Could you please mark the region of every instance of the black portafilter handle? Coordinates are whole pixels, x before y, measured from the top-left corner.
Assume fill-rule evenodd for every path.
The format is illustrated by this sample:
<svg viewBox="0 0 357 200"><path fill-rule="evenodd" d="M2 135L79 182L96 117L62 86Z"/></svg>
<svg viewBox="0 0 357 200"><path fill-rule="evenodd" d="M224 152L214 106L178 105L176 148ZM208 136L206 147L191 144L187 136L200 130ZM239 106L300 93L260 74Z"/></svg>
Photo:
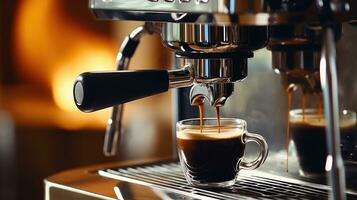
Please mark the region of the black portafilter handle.
<svg viewBox="0 0 357 200"><path fill-rule="evenodd" d="M168 72L165 70L135 70L133 71L122 71L100 72L86 72L78 76L75 82L73 91L75 103L80 110L84 112L91 112L121 104L167 91L169 87L169 81Z"/></svg>

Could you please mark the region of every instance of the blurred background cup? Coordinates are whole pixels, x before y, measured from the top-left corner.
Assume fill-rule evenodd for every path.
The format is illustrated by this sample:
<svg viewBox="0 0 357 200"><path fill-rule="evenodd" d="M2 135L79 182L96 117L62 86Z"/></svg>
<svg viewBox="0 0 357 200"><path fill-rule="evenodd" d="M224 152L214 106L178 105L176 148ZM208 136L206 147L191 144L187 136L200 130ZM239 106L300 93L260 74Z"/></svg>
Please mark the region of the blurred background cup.
<svg viewBox="0 0 357 200"><path fill-rule="evenodd" d="M301 109L294 109L289 112L290 118L290 127L291 139L294 143L296 148L298 160L300 165L300 169L299 173L304 176L311 177L324 177L326 172L325 168L326 160L328 155L327 151L325 126L326 126L324 114L315 109L305 109L305 112ZM340 116L341 147L342 156L345 163L356 163L357 159L357 138L356 115L354 111L343 110Z"/></svg>

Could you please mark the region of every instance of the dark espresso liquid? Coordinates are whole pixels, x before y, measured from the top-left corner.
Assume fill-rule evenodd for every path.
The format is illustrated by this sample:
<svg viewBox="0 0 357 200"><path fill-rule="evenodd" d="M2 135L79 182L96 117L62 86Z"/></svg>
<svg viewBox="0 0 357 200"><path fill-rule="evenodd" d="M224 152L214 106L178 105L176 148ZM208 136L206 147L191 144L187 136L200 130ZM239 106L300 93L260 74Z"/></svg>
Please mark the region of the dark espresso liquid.
<svg viewBox="0 0 357 200"><path fill-rule="evenodd" d="M314 173L321 174L325 172L325 164L327 155L326 139L326 135L324 122L318 123L318 124L310 122L306 118L304 122L291 122L290 127L291 137L295 144L301 169L305 172L310 173ZM356 125L351 119L352 123L341 124L340 133L341 131L341 147L342 153L344 160L348 159L348 155L353 151L353 147L352 143L354 143L356 138L357 130Z"/></svg>
<svg viewBox="0 0 357 200"><path fill-rule="evenodd" d="M184 171L192 177L193 181L202 182L219 182L230 181L234 179L237 173L237 168L238 162L243 156L245 146L242 142L241 138L243 133L236 130L227 130L221 129L221 133L218 134L216 129L205 129L205 133L196 133L196 130L187 130L183 131L178 134L177 143L179 154L181 158Z"/></svg>
<svg viewBox="0 0 357 200"><path fill-rule="evenodd" d="M302 94L301 102L302 116L302 121L304 122L305 121L305 117L306 113L305 114L306 106L306 95L304 94Z"/></svg>
<svg viewBox="0 0 357 200"><path fill-rule="evenodd" d="M341 130L341 146L340 144L341 149L341 153L344 161L347 162L351 161L355 163L357 162L357 124L355 124L353 128L352 126L350 129L345 130Z"/></svg>
<svg viewBox="0 0 357 200"><path fill-rule="evenodd" d="M285 147L286 149L286 172L288 172L289 154L289 150L290 134L291 136L290 129L291 128L290 121L290 116L289 112L291 108L292 95L293 89L294 91L294 87L292 84L292 86L287 88L287 94L288 100L287 98L288 104L288 119L286 135ZM306 101L307 97L306 94L302 93L301 100L301 106L302 114L301 119L302 117L302 123L305 122L306 118ZM323 111L322 104L322 95L319 93L320 94L316 94L317 104L317 114L320 116L322 116Z"/></svg>
<svg viewBox="0 0 357 200"><path fill-rule="evenodd" d="M323 113L323 108L322 105L323 107L322 100L323 102L322 95L323 94L318 94L316 95L317 97L317 113L320 115L324 114Z"/></svg>

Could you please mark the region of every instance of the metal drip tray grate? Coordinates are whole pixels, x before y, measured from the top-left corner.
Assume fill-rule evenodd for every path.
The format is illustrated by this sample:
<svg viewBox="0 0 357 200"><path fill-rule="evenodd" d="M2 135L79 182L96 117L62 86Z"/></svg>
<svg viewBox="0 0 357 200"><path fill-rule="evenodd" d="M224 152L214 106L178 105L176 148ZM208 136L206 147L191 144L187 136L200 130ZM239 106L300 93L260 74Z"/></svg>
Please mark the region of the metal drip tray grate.
<svg viewBox="0 0 357 200"><path fill-rule="evenodd" d="M328 199L328 194L329 190L327 186L323 185L306 182L288 178L274 175L259 171L240 171L239 176L239 180L233 187L226 189L203 189L193 187L187 184L180 167L178 163L166 163L164 164L157 164L149 165L133 166L116 169L108 169L100 170L99 174L103 176L129 182L152 187L184 195L196 199L220 199L224 200L233 199L298 199L305 200ZM348 193L348 199L357 199L357 194L350 191Z"/></svg>

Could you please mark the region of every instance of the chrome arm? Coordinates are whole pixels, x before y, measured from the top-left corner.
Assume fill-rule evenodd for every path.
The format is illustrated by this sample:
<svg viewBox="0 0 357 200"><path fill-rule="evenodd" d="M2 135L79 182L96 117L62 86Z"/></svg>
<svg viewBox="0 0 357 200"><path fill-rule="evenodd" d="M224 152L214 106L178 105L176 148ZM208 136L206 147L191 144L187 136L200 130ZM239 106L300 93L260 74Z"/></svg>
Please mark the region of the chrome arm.
<svg viewBox="0 0 357 200"><path fill-rule="evenodd" d="M176 88L187 87L191 85L192 85L194 78L192 74L192 70L190 66L185 66L183 69L171 70L168 71L169 79L169 88Z"/></svg>
<svg viewBox="0 0 357 200"><path fill-rule="evenodd" d="M329 171L329 182L332 188L332 199L337 200L341 200L346 199L345 190L345 177L343 161L341 156L340 143L340 135L338 97L338 86L336 66L336 50L334 38L334 34L333 29L327 26L324 30L323 37L323 42L321 59L320 66L320 76L324 102L324 109L326 121L326 130L327 136L326 138L327 142L328 156L326 162L326 170Z"/></svg>
<svg viewBox="0 0 357 200"><path fill-rule="evenodd" d="M116 59L117 70L127 70L129 65L130 59L134 53L138 44L140 39L145 35L159 32L153 23L145 23L144 25L137 28L124 40L121 46ZM105 156L112 156L116 155L117 149L117 142L119 137L121 136L122 130L121 124L123 112L123 104L114 106L110 117L107 123L107 126L105 134L103 150Z"/></svg>

